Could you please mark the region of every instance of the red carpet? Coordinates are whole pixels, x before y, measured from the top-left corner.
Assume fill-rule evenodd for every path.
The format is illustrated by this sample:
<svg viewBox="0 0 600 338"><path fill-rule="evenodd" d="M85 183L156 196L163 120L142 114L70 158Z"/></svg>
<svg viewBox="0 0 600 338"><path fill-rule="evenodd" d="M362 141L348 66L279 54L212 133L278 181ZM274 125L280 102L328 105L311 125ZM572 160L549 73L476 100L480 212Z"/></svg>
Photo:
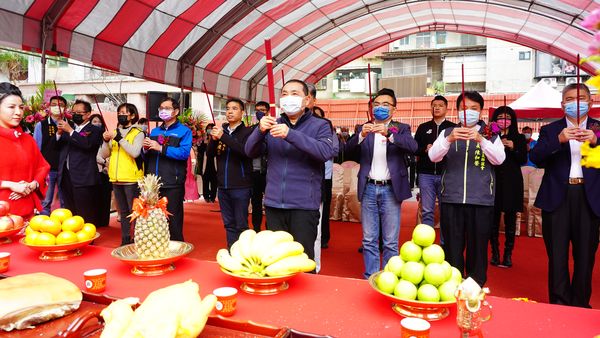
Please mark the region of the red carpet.
<svg viewBox="0 0 600 338"><path fill-rule="evenodd" d="M538 302L547 302L547 259L542 239L521 236L516 238L516 245L513 255L513 267L509 269L489 266L487 283L492 295L509 298L518 297L525 297ZM184 235L186 240L196 246L190 257L205 260L214 260L217 250L226 246L225 235L220 214L218 210L218 204L209 204L199 201L185 204L185 216ZM343 222L331 221L331 240L329 244L329 248L322 251L322 267L321 274L355 278L362 278L363 268L362 255L357 252L362 236L360 223ZM416 202L404 202L402 208L402 222L400 238L400 244L410 239L415 222L416 208ZM117 247L120 243L120 228L113 216L110 227L98 229L102 235L95 244L110 247ZM592 295L591 304L593 308L600 309L600 270L599 266L600 255L597 251L593 279L594 288Z"/></svg>

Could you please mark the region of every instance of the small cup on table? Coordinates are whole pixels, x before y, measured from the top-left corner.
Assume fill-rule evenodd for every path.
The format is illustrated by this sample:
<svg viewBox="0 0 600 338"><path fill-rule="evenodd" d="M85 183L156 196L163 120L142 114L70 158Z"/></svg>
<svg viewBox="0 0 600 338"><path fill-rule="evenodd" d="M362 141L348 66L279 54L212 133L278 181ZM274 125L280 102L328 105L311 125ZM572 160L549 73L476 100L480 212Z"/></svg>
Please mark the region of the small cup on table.
<svg viewBox="0 0 600 338"><path fill-rule="evenodd" d="M237 297L238 289L231 287L221 287L213 290L213 294L217 297L217 302L215 307L218 314L222 316L231 316L235 313L236 309Z"/></svg>
<svg viewBox="0 0 600 338"><path fill-rule="evenodd" d="M93 293L101 293L105 291L106 287L107 269L93 269L84 272L84 284L86 291Z"/></svg>
<svg viewBox="0 0 600 338"><path fill-rule="evenodd" d="M430 334L430 328L431 326L429 322L423 319L407 317L401 320L401 338L429 338Z"/></svg>
<svg viewBox="0 0 600 338"><path fill-rule="evenodd" d="M0 252L0 273L2 273L8 271L9 267L10 259L11 254L8 252Z"/></svg>

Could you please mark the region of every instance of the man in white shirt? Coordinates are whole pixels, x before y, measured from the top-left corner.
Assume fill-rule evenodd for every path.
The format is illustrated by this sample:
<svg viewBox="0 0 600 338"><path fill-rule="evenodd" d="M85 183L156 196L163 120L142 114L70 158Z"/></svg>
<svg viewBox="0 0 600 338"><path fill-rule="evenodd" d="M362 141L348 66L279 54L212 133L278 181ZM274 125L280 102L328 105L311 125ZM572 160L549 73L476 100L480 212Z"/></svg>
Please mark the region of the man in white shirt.
<svg viewBox="0 0 600 338"><path fill-rule="evenodd" d="M398 255L398 246L400 223L400 214L401 202L411 196L408 178L406 155L415 153L417 149L417 142L412 138L409 125L392 121L397 101L393 90L385 88L379 91L372 103L373 108L372 115L374 120L366 123L358 128L357 134L348 141L347 148L350 153L360 148L360 169L358 175L358 198L361 203L361 220L363 232L363 238L362 242L365 267L364 277L368 278L383 267L391 257ZM380 224L383 241L383 260L381 263L379 246Z"/></svg>
<svg viewBox="0 0 600 338"><path fill-rule="evenodd" d="M542 232L548 257L548 286L550 303L590 308L590 302L592 287L592 275L595 254L598 247L600 216L600 169L581 167L581 144L588 141L592 147L596 147L600 130L600 122L587 116L591 103L591 96L588 87L582 84L571 84L564 88L562 94L562 107L565 113L565 117L541 128L537 144L530 152L530 160L539 167L545 169L541 185L534 205L542 210ZM569 272L569 251L571 245L574 263L573 278Z"/></svg>
<svg viewBox="0 0 600 338"><path fill-rule="evenodd" d="M460 123L455 127L445 128L427 152L431 162L439 162L446 159L446 166L443 174L440 219L444 241L443 245L447 261L468 277L472 277L481 287L485 284L487 277L487 248L491 233L493 222L495 191L495 175L492 166L501 164L505 158L504 147L499 136L495 133L480 120L480 115L484 105L484 99L478 92L469 91L457 97L457 110ZM466 242L466 263L464 256Z"/></svg>

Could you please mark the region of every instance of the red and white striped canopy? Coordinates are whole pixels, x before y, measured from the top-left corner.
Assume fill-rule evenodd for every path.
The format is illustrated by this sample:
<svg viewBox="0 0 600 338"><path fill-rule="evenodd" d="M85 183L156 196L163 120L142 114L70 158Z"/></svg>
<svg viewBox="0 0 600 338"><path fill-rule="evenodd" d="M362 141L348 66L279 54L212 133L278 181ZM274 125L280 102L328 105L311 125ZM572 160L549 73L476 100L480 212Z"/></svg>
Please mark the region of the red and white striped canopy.
<svg viewBox="0 0 600 338"><path fill-rule="evenodd" d="M286 79L296 78L314 82L340 66L376 48L412 33L441 30L473 34L502 39L545 51L574 63L578 53L584 56L593 34L580 26L582 19L600 5L595 0L476 0L454 1L356 0L202 0L2 0L0 4L0 45L39 52L45 49L49 54L65 56L132 76L191 89L202 89L204 81L209 92L253 101L267 98L264 38L272 38L275 87L280 89L282 68ZM589 65L586 70L592 72L593 68Z"/></svg>

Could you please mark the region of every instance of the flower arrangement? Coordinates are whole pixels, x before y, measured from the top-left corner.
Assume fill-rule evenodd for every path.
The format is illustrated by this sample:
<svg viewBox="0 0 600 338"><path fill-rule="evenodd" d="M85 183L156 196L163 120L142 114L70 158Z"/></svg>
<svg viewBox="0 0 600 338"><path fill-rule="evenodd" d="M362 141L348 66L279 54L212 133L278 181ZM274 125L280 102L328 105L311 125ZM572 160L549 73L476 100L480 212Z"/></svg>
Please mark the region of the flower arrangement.
<svg viewBox="0 0 600 338"><path fill-rule="evenodd" d="M600 9L596 9L581 22L581 26L585 28L594 32L594 37L592 41L588 47L588 52L589 56L581 59L579 63L592 62L600 62ZM600 74L597 73L597 75L590 78L585 84L593 86L600 90Z"/></svg>
<svg viewBox="0 0 600 338"><path fill-rule="evenodd" d="M21 126L23 130L28 133L33 133L36 123L41 121L47 117L48 113L47 106L46 108L45 104L39 105L33 105L27 102L24 107L24 111L23 118L21 121Z"/></svg>
<svg viewBox="0 0 600 338"><path fill-rule="evenodd" d="M486 139L491 140L492 137L501 133L501 129L499 126L496 122L491 122L490 124L485 126L482 134Z"/></svg>
<svg viewBox="0 0 600 338"><path fill-rule="evenodd" d="M178 117L179 122L187 126L192 132L192 141L195 146L201 142L205 132L205 127L208 120L204 113L194 114L191 108L186 108Z"/></svg>

